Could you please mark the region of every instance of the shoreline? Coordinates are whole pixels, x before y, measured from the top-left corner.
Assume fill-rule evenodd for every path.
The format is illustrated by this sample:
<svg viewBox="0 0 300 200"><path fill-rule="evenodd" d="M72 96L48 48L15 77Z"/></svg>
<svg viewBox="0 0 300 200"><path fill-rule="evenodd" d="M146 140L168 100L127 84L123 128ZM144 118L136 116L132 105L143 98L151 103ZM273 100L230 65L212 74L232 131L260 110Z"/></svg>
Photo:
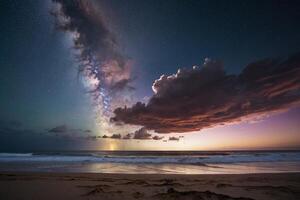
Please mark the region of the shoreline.
<svg viewBox="0 0 300 200"><path fill-rule="evenodd" d="M0 199L8 199L12 200L17 199L71 199L75 200L80 199L117 199L129 200L132 199L164 199L168 200L175 199L234 200L246 200L285 199L294 200L299 199L300 195L300 173L280 173L238 174L201 174L197 175L193 174L122 174L100 173L88 173L34 172L0 172Z"/></svg>
<svg viewBox="0 0 300 200"><path fill-rule="evenodd" d="M3 176L7 175L12 176L22 175L27 176L40 175L44 176L45 175L50 175L58 176L62 175L65 176L69 175L73 176L73 175L77 176L79 175L88 176L95 175L96 177L100 176L102 177L107 175L108 176L112 175L113 176L140 176L142 177L146 175L147 176L154 176L152 177L161 176L188 176L186 177L192 176L196 177L207 176L245 176L249 175L257 176L261 175L264 176L281 174L292 175L290 174L299 175L300 177L300 171L290 172L289 171L285 172L284 171L280 172L273 172L255 173L249 172L251 173L229 173L207 174L190 174L170 173L166 174L152 173L110 173L104 172L106 173L100 172L64 172L56 171L58 172L44 171L7 171L1 170L0 173L0 177ZM1 182L1 177L0 180ZM299 182L300 184L300 179Z"/></svg>

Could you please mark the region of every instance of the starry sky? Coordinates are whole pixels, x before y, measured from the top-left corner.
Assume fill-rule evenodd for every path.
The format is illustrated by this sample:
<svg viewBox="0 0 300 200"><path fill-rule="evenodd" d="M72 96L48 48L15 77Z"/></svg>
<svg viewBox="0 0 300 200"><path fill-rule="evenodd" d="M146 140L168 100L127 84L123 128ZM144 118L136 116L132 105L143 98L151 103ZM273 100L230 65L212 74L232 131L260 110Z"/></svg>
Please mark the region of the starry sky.
<svg viewBox="0 0 300 200"><path fill-rule="evenodd" d="M119 118L124 124L120 127L111 120L114 116L114 109L125 105L130 108L140 101L146 104L160 94L168 94L153 91L153 83L162 76L176 74L178 69L191 68L195 66L202 66L207 61L215 60L220 61L226 74L239 75L248 64L268 58L284 58L300 53L300 3L296 1L235 1L157 0L149 1L131 0L124 2L116 0L94 0L82 5L76 1L61 1L7 0L0 3L0 151L31 151L60 149L125 150L202 150L237 149L287 149L300 147L300 110L297 103L300 98L299 75L299 63L296 63L293 86L293 102L289 101L277 109L270 108L265 111L263 117L257 115L255 119L240 121L224 125L216 124L196 130L182 131L183 129L160 129L143 122L129 123L129 118L134 114L124 111L125 119ZM83 73L79 73L80 66L92 58L96 60L92 65L93 71L85 67ZM273 81L272 84L284 84L288 77L282 75L280 82ZM66 16L73 20L73 24L63 23ZM115 138L101 138L105 135L110 137L115 134ZM88 55L79 53L88 50ZM123 139L128 134L129 139ZM77 40L79 44L75 50Z"/></svg>

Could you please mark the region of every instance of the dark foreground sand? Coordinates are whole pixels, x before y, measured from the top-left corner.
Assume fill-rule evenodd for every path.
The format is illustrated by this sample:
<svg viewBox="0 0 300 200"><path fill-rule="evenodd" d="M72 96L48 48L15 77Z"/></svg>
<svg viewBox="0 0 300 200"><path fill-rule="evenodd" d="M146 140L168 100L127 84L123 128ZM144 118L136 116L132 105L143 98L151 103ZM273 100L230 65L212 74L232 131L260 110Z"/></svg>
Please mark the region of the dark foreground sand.
<svg viewBox="0 0 300 200"><path fill-rule="evenodd" d="M61 199L66 200L70 199L74 200L81 199L99 199L103 200L108 199L120 200L139 199L158 199L169 200L174 199L195 200L248 200L253 199L260 200L264 199L273 200L279 199L286 200L300 200L300 173L280 174L260 174L238 175L146 175L108 174L78 174L38 173L0 173L0 200L28 200L57 200Z"/></svg>

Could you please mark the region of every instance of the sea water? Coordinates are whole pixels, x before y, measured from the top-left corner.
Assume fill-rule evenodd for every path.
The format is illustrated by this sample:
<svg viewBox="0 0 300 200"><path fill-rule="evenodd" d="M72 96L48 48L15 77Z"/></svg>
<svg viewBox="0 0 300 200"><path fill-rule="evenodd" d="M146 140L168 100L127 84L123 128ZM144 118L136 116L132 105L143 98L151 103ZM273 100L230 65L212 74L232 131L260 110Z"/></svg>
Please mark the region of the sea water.
<svg viewBox="0 0 300 200"><path fill-rule="evenodd" d="M126 173L137 174L141 173L154 174L234 174L257 173L272 173L295 172L300 172L300 151L64 151L60 152L43 152L9 153L0 153L0 171L5 172L77 172L108 173Z"/></svg>

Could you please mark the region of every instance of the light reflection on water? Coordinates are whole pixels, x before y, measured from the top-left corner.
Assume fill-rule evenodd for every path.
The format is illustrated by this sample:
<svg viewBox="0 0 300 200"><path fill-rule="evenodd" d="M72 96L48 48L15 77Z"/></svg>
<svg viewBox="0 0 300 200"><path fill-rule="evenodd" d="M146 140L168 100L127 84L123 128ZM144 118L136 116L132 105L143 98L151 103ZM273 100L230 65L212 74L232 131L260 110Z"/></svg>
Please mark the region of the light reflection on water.
<svg viewBox="0 0 300 200"><path fill-rule="evenodd" d="M61 163L63 162L55 163L43 162L21 163L0 163L0 171L19 171L42 172L83 172L94 173L113 173L136 174L234 174L257 173L271 173L294 172L300 172L300 162L269 162L247 163L223 164L196 165L170 164L137 164L103 163L94 163L90 162L84 163Z"/></svg>

